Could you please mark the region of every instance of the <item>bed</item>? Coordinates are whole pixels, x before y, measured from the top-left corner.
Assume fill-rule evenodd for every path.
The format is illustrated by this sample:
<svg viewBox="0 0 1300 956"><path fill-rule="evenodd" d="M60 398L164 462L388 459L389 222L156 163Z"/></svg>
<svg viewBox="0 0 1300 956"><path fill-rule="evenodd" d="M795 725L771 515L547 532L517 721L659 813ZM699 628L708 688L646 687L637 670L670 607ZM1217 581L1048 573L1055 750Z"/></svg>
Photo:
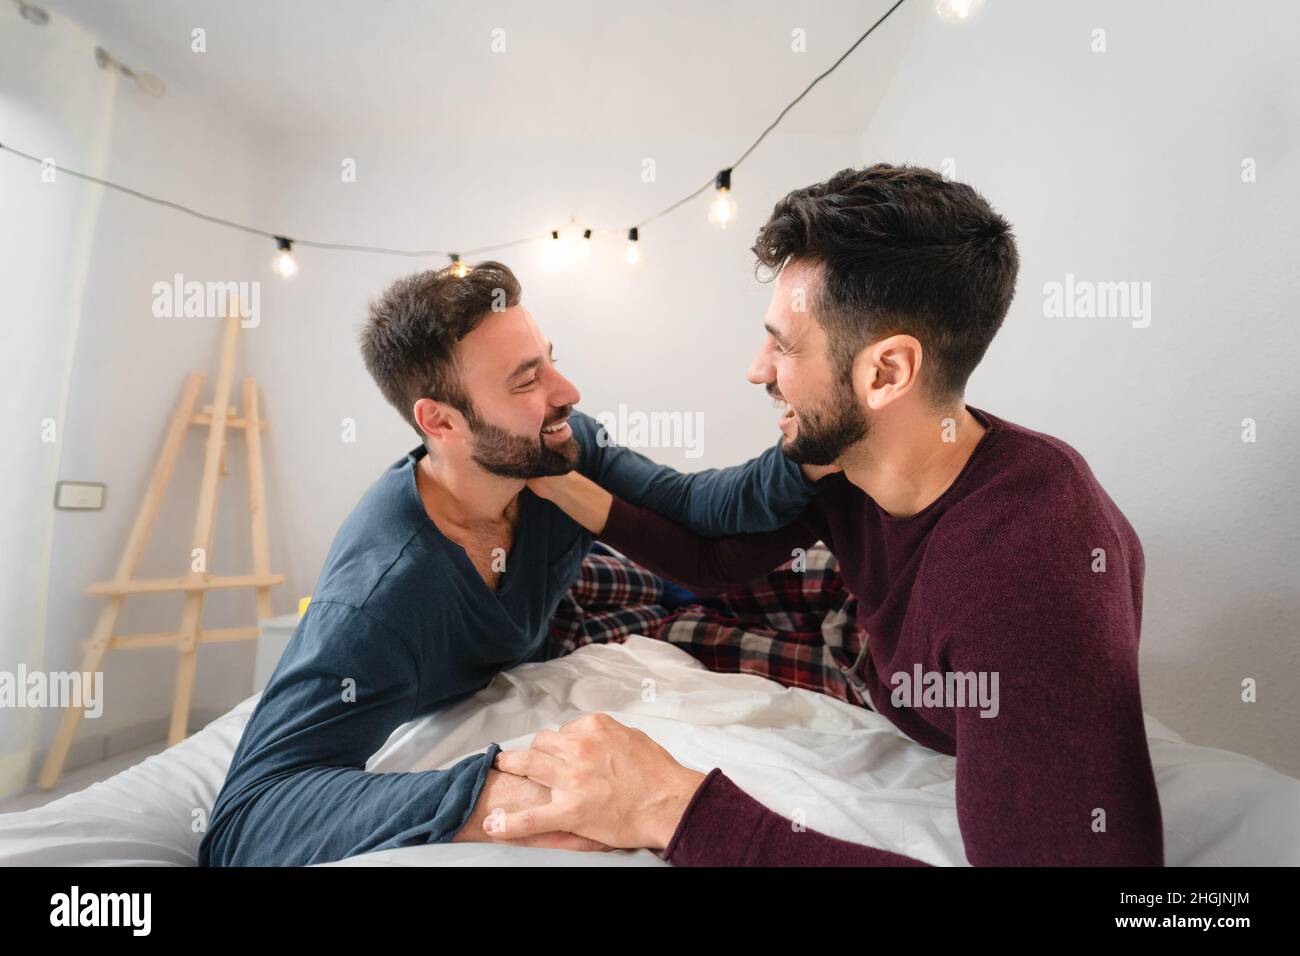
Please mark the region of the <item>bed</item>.
<svg viewBox="0 0 1300 956"><path fill-rule="evenodd" d="M495 741L507 749L526 746L532 734L588 712L603 711L648 733L684 764L705 771L717 765L764 804L830 835L899 852L939 865L967 865L955 813L955 760L913 743L878 714L835 699L751 675L713 673L677 646L635 635L622 643L588 645L567 656L503 673L473 698L397 728L366 766L373 771L414 771L446 767ZM136 866L193 866L206 818L258 695L254 695L179 744L99 783L35 809L0 815L0 865ZM1148 715L1145 723L1162 804L1167 865L1300 865L1300 782L1244 755L1193 745ZM608 866L665 866L651 850L584 853L493 844L435 844L363 854L328 866L561 865Z"/></svg>

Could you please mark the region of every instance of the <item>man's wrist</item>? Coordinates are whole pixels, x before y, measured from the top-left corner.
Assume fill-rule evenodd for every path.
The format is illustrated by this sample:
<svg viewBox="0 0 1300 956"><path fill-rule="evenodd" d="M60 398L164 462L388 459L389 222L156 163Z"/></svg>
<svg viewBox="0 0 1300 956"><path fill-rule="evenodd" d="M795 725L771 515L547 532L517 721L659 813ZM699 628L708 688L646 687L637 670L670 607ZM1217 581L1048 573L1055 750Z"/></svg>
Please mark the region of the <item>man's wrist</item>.
<svg viewBox="0 0 1300 956"><path fill-rule="evenodd" d="M665 792L660 806L654 816L650 849L659 850L666 848L679 826L687 808L699 787L708 775L683 767Z"/></svg>

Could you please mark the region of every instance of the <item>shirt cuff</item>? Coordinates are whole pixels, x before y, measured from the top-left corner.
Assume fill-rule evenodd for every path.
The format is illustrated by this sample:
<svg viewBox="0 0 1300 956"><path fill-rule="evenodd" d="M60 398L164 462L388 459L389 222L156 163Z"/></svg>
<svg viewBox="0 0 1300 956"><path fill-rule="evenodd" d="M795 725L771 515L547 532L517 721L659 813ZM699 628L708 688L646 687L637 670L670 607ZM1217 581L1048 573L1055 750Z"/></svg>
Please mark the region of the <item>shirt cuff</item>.
<svg viewBox="0 0 1300 956"><path fill-rule="evenodd" d="M488 772L493 769L496 756L501 750L499 745L494 742L489 744L476 771L469 798L467 808L455 828L445 835L444 839L437 842L450 842L468 823L474 812L486 783ZM465 763L475 758L466 758Z"/></svg>
<svg viewBox="0 0 1300 956"><path fill-rule="evenodd" d="M750 846L748 836L758 832L764 821L772 812L740 788L717 767L706 775L689 802L675 831L661 857L676 866L745 866Z"/></svg>

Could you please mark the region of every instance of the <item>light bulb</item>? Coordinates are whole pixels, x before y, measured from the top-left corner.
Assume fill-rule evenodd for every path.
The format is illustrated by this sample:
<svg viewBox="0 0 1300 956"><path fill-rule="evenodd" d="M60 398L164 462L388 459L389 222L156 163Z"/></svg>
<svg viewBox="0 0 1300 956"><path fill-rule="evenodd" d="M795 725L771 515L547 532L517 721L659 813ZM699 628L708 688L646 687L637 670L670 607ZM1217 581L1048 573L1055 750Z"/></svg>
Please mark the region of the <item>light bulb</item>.
<svg viewBox="0 0 1300 956"><path fill-rule="evenodd" d="M591 247L591 241L592 229L585 229L583 233L583 237L581 241L578 245L579 253L580 257L585 258L590 257Z"/></svg>
<svg viewBox="0 0 1300 956"><path fill-rule="evenodd" d="M292 254L292 241L283 237L276 237L277 251L273 260L273 270L283 278L290 278L297 272L297 266Z"/></svg>
<svg viewBox="0 0 1300 956"><path fill-rule="evenodd" d="M737 213L737 204L724 189L719 191L709 208L708 218L709 222L724 228L731 222L735 220Z"/></svg>
<svg viewBox="0 0 1300 956"><path fill-rule="evenodd" d="M292 255L287 252L281 251L276 254L273 265L275 271L281 276L285 278L292 277L296 272L296 263Z"/></svg>
<svg viewBox="0 0 1300 956"><path fill-rule="evenodd" d="M936 11L941 19L952 22L968 21L983 5L983 0L937 0Z"/></svg>
<svg viewBox="0 0 1300 956"><path fill-rule="evenodd" d="M731 169L727 168L719 172L716 177L715 182L717 193L709 208L708 218L710 223L716 224L725 229L727 225L735 220L737 212L737 205L730 195L731 184L730 179Z"/></svg>
<svg viewBox="0 0 1300 956"><path fill-rule="evenodd" d="M544 263L547 268L553 270L562 269L573 264L580 253L574 246L574 240L561 235L558 230L552 230L550 239L545 242L544 255Z"/></svg>
<svg viewBox="0 0 1300 956"><path fill-rule="evenodd" d="M453 253L450 255L451 263L451 273L458 278L462 278L469 274L470 269L460 258L458 254Z"/></svg>
<svg viewBox="0 0 1300 956"><path fill-rule="evenodd" d="M639 263L639 236L637 227L631 227L628 232L628 243L625 250L625 258L628 264L633 265Z"/></svg>

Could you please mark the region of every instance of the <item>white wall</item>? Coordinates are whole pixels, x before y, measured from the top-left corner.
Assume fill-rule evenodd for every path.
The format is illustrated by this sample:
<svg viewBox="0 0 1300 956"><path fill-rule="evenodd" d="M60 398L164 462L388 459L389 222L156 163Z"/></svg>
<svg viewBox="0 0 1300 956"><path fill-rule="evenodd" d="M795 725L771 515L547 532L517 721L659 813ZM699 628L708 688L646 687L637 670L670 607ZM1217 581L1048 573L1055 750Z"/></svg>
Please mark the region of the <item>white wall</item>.
<svg viewBox="0 0 1300 956"><path fill-rule="evenodd" d="M51 560L53 490L67 436L66 401L98 197L94 191L80 190L54 167L52 182L42 179L45 169L6 152L0 155L0 258L7 304L5 346L0 352L0 380L5 381L5 412L0 424L0 533L0 670L41 670L46 662L45 603ZM94 37L70 22L56 22L39 31L22 20L13 4L0 7L0 61L4 71L0 91L0 135L9 147L93 174L102 171L116 84L114 78L76 67L93 61ZM0 796L21 788L29 773L39 711L7 708L0 710Z"/></svg>
<svg viewBox="0 0 1300 956"><path fill-rule="evenodd" d="M1300 451L1292 412L1300 395L1297 242L1300 237L1300 89L1295 82L1300 6L1268 2L1217 4L1099 2L1084 5L998 0L960 28L929 18L862 139L861 162L911 162L936 168L954 159L956 178L972 183L1014 224L1023 258L1018 293L1006 324L971 384L968 402L1067 440L1081 451L1142 538L1147 564L1141 667L1145 708L1196 743L1245 752L1292 774L1299 774L1300 654L1296 563L1300 524L1293 498ZM1145 329L1124 318L1047 318L1042 287L1071 273L1082 280L1151 282L1151 322ZM1243 703L1241 681L1258 681L1258 703ZM1258 421L1257 443L1242 443L1244 418ZM1091 53L1093 28L1105 29L1107 52ZM1257 162L1257 182L1242 183L1242 160Z"/></svg>
<svg viewBox="0 0 1300 956"><path fill-rule="evenodd" d="M91 203L98 213L85 221L86 259L80 279L64 270L78 261L76 223L49 217L42 209L17 208L4 242L17 239L20 249L5 258L6 283L76 312L81 324L57 336L71 367L66 411L60 418L57 479L107 482L106 508L99 512L53 512L44 658L27 666L52 671L80 670L84 649L104 601L85 595L87 585L113 577L183 381L192 369L209 376L200 403L210 401L220 326L218 320L153 317L153 284L180 272L188 279L240 281L269 271L270 248L243 236L66 176L55 185L37 187L70 208ZM32 68L57 66L66 84L72 78L86 88L68 107L50 110L46 93L14 90L14 99L40 114L50 128L6 129L6 140L19 148L54 151L68 166L239 221L256 217L262 180L254 141L172 77L166 97L153 99L128 82L121 83L115 110L106 108L117 79L93 65L94 38L55 12L40 29L18 21L2 35L31 54ZM165 736L175 679L176 650L111 651L104 661L103 717L83 720L68 765ZM187 572L205 436L192 428L138 577L176 576ZM250 693L253 644L203 646L192 710L197 726ZM211 567L215 573L249 572L251 563L241 436L233 433L229 478L223 481ZM182 597L129 597L114 634L176 630ZM209 628L252 624L256 620L252 595L213 594L203 620ZM22 495L5 498L21 515L49 516L55 474L36 471ZM61 389L66 382L55 358L14 350L8 353ZM39 711L35 745L38 759L53 740L62 711ZM61 62L48 59L54 39L71 30L84 37L74 55ZM105 155L93 165L74 145L98 129ZM29 402L22 410L23 447L31 447L41 404ZM5 547L4 556L33 572L46 566L29 550ZM3 588L33 611L44 588ZM292 600L279 593L277 610L290 611ZM35 194L29 185L13 192L21 199ZM31 454L16 459L30 466Z"/></svg>

